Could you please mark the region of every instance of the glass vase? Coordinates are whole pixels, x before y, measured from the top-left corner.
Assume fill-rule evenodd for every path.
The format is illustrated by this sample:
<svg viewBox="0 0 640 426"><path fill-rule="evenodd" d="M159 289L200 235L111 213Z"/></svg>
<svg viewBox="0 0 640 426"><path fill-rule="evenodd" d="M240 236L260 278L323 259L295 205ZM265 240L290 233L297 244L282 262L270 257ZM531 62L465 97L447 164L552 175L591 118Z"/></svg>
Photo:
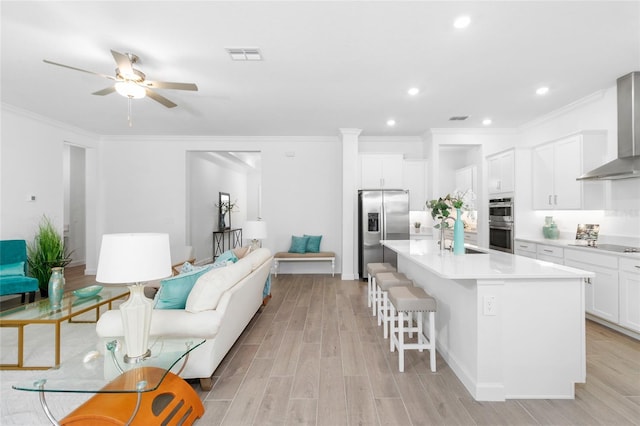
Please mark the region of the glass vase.
<svg viewBox="0 0 640 426"><path fill-rule="evenodd" d="M454 224L454 232L453 251L454 255L461 255L465 253L464 240L464 225L461 219L461 210L456 208L456 218Z"/></svg>
<svg viewBox="0 0 640 426"><path fill-rule="evenodd" d="M52 273L48 283L48 293L49 303L52 310L56 310L61 309L61 304L64 291L65 281L62 267L52 267Z"/></svg>
<svg viewBox="0 0 640 426"><path fill-rule="evenodd" d="M226 213L221 213L219 216L219 230L222 230L226 229L226 217L225 219Z"/></svg>

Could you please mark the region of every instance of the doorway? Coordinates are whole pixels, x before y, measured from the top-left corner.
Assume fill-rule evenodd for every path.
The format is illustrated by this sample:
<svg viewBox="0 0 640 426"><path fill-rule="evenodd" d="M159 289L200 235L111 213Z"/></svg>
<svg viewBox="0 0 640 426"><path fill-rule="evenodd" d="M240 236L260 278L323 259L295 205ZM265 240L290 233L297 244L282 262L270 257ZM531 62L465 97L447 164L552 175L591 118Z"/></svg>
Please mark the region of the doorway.
<svg viewBox="0 0 640 426"><path fill-rule="evenodd" d="M72 263L68 266L74 266L86 264L86 152L85 148L66 143L64 145L63 165L64 187L64 212L63 235L65 247L72 253Z"/></svg>

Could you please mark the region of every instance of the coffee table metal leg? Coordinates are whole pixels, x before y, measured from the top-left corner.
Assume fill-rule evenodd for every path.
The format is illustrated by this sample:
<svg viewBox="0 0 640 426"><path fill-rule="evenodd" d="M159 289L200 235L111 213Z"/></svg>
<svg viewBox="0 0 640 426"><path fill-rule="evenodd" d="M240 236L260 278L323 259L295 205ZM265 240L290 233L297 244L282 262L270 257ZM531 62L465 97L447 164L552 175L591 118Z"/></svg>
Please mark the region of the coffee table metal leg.
<svg viewBox="0 0 640 426"><path fill-rule="evenodd" d="M56 366L60 365L60 342L61 324L58 320L55 324L55 362L54 366Z"/></svg>
<svg viewBox="0 0 640 426"><path fill-rule="evenodd" d="M36 385L40 388L39 395L39 399L42 407L47 417L51 423L55 426L60 426L59 422L55 418L50 411L45 398L44 386L47 380L43 379L36 382Z"/></svg>
<svg viewBox="0 0 640 426"><path fill-rule="evenodd" d="M22 368L23 366L24 348L24 325L18 325L18 356L17 358L18 368Z"/></svg>

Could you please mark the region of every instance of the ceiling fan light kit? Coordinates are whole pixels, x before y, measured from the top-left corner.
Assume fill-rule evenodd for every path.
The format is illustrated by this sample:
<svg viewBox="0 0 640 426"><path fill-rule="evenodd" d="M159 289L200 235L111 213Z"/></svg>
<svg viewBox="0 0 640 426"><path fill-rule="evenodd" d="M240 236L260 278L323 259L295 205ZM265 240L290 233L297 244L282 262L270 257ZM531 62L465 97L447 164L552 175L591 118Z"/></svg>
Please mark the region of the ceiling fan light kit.
<svg viewBox="0 0 640 426"><path fill-rule="evenodd" d="M137 63L139 59L136 55L129 53L124 54L111 50L112 55L117 65L115 72L115 77L62 64L46 60L42 60L46 63L58 66L92 74L115 81L115 85L93 93L94 95L103 96L116 92L128 99L128 118L129 126L132 126L131 115L131 100L144 98L146 96L168 108L172 108L178 105L153 90L154 89L163 89L197 91L197 85L193 83L185 83L154 81L146 80L146 75L139 70L133 68L133 64Z"/></svg>
<svg viewBox="0 0 640 426"><path fill-rule="evenodd" d="M146 97L146 89L132 81L123 81L115 83L115 88L118 93L123 96L128 98L139 99Z"/></svg>

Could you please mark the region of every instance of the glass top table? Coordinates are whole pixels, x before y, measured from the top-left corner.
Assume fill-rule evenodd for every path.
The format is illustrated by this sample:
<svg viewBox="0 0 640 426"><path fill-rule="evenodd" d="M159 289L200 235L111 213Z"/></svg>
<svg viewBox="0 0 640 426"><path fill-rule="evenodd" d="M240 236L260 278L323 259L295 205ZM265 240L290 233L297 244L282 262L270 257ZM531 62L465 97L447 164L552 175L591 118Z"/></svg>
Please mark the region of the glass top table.
<svg viewBox="0 0 640 426"><path fill-rule="evenodd" d="M182 393L180 398L185 398L196 403L192 416L200 417L205 409L193 389L178 377L188 360L190 352L205 342L205 339L189 339L153 337L149 340L151 355L143 360L135 363L124 363L126 349L123 339L108 341L104 346L104 350L96 351L94 346L67 360L55 368L42 372L39 378L12 385L14 390L38 392L40 403L47 417L53 425L59 425L47 404L45 393L54 392L90 393L97 394L91 399L106 395L135 395L135 405L125 424L131 424L141 408L144 395L152 395L154 405L158 399L163 401L163 396L169 390ZM114 414L105 401L97 400L91 407L75 409L69 416L75 415L75 419L84 419L83 415L89 412L91 418L98 408L106 410L104 415ZM188 408L187 413L191 412L193 408ZM165 377L168 383L163 385ZM126 405L116 404L121 407Z"/></svg>
<svg viewBox="0 0 640 426"><path fill-rule="evenodd" d="M156 390L168 372L178 375L188 360L189 352L204 343L206 339L149 337L151 356L139 362L133 363L124 363L126 348L123 339L109 341L102 350L96 350L94 346L67 360L57 367L49 370L43 371L39 378L15 384L11 387L17 390L29 391L89 393L136 393Z"/></svg>
<svg viewBox="0 0 640 426"><path fill-rule="evenodd" d="M55 365L60 364L60 324L65 321L73 322L72 318L95 309L95 323L100 315L100 307L107 305L107 309L111 309L113 301L126 297L130 293L127 286L106 286L95 296L80 298L69 292L64 293L60 309L52 310L48 298L39 301L26 304L0 312L0 327L12 327L18 330L17 360L16 364L0 364L0 369L26 369L41 370L48 369ZM55 359L53 364L48 366L24 366L24 327L32 324L52 324L55 328ZM78 322L88 322L86 321L74 321Z"/></svg>

